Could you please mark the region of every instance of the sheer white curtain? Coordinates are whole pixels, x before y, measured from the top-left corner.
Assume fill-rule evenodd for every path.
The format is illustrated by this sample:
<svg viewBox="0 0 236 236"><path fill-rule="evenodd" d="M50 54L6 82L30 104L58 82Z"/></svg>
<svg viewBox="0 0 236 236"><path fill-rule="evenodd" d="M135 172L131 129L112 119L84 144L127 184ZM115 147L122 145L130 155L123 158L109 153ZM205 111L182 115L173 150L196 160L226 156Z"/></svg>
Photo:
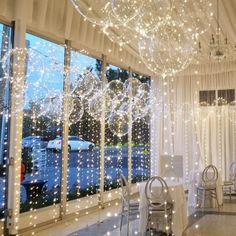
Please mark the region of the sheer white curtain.
<svg viewBox="0 0 236 236"><path fill-rule="evenodd" d="M165 154L173 156L178 155L183 155L184 173L184 178L187 185L190 172L193 170L203 169L206 165L211 164L216 165L224 179L228 177L228 172L231 161L236 161L236 110L235 105L213 106L199 106L199 91L206 90L236 89L236 67L234 61L230 63L192 66L184 73L173 78L161 79L154 79L152 85L153 109L153 113L151 125L152 141L152 174L159 174L160 156Z"/></svg>

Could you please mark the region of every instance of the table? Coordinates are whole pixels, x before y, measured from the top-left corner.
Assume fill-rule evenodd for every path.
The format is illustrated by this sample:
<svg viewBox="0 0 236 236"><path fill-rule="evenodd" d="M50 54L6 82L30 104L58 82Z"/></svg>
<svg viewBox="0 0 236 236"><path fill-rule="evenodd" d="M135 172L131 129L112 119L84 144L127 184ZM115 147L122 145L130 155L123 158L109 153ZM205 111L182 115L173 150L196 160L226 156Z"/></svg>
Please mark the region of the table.
<svg viewBox="0 0 236 236"><path fill-rule="evenodd" d="M202 172L204 171L191 171L189 177L189 185L188 202L188 206L192 206L196 207L197 205L197 201L196 203L197 197L196 198L197 191L197 186L199 186L201 184L202 180ZM223 203L223 195L222 180L221 175L222 174L218 173L218 179L216 184L216 188L218 199L219 204L222 205ZM209 200L210 200L211 206L209 207L218 207L216 202L215 199L206 199L206 205L204 205L204 207L208 206L207 203L209 203Z"/></svg>
<svg viewBox="0 0 236 236"><path fill-rule="evenodd" d="M169 194L168 198L169 201L174 203L174 212L172 222L173 220L172 230L175 235L176 236L182 236L183 231L184 231L188 224L187 209L186 199L184 191L184 188L182 184L177 182L167 181L167 183L169 190ZM140 202L139 208L140 214L139 235L144 236L147 223L148 213L148 205L147 200L145 194L145 188L146 182L143 182L139 184ZM160 186L156 185L157 186L153 185L152 191L160 191Z"/></svg>

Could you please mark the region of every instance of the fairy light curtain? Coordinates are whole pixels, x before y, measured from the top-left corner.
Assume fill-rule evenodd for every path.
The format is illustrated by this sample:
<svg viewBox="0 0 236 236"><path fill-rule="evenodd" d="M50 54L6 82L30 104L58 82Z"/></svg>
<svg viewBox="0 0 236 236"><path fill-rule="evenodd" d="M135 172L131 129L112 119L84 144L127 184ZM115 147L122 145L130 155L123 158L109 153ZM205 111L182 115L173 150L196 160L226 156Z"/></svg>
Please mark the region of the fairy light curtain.
<svg viewBox="0 0 236 236"><path fill-rule="evenodd" d="M2 64L0 64L0 117L0 218L3 218L4 216L6 196L5 197L6 191L6 172L7 152L7 148L8 128L9 106L9 93L10 85L8 81L4 78L4 72L2 66ZM10 39L11 35L11 28L8 26L1 24L0 25L0 41L1 49L0 56L1 60L9 51L11 47Z"/></svg>
<svg viewBox="0 0 236 236"><path fill-rule="evenodd" d="M144 112L142 112L143 114L137 119L132 123L132 168L131 175L132 183L140 182L145 180L149 178L150 176L150 116L151 115L147 114L144 116ZM140 75L136 73L132 73L132 77L139 79L142 84L143 82L143 86L144 86L149 85L149 86L147 86L148 90L147 89L148 94L150 91L149 87L150 85L150 81L150 77Z"/></svg>
<svg viewBox="0 0 236 236"><path fill-rule="evenodd" d="M26 35L27 54L24 92L23 117L22 157L21 164L25 166L24 176L21 180L21 199L20 212L30 211L33 215L37 208L40 208L55 204L60 202L60 192L61 166L62 156L60 152L54 152L49 150L48 141L61 142L62 128L62 104L63 82L64 54L64 47L28 33ZM34 224L34 218L31 218L29 224ZM53 217L57 218L57 212Z"/></svg>
<svg viewBox="0 0 236 236"><path fill-rule="evenodd" d="M80 52L73 50L71 52L71 66L70 81L71 93L76 94L76 102L73 108L72 115L73 118L69 128L69 142L68 144L70 149L68 157L67 189L68 187L67 199L68 201L95 194L99 188L99 173L100 169L99 165L100 161L100 135L101 129L98 115L93 113L93 105L91 108L90 98L93 102L93 98L96 94L96 91L93 91L90 86L93 86L93 80L90 81L90 85L83 87L75 87L79 80L84 74L89 72L94 75L95 79L101 80L101 60L86 55L86 51ZM83 97L77 95L83 93ZM80 204L79 199L77 204ZM94 202L90 201L91 205ZM78 146L73 147L74 144Z"/></svg>
<svg viewBox="0 0 236 236"><path fill-rule="evenodd" d="M115 131L111 129L107 122L105 129L105 167L104 174L105 172L104 189L106 191L119 187L119 176L121 172L128 179L128 134L126 133L123 135L118 133L112 132ZM108 82L116 80L123 82L127 81L129 77L129 73L128 71L113 65L109 64L106 71L106 75ZM124 121L125 123L128 122L128 116Z"/></svg>
<svg viewBox="0 0 236 236"><path fill-rule="evenodd" d="M165 80L154 80L152 84L152 92L153 112L151 124L152 160L152 175L160 172L160 157L167 154L173 158L177 155L183 156L184 180L188 184L189 176L192 170L203 169L206 165L211 164L216 165L224 179L228 177L228 173L231 162L236 160L236 121L236 113L234 91L236 87L236 72L233 66L236 62L227 62L219 64L193 65L183 73L173 78L168 78Z"/></svg>

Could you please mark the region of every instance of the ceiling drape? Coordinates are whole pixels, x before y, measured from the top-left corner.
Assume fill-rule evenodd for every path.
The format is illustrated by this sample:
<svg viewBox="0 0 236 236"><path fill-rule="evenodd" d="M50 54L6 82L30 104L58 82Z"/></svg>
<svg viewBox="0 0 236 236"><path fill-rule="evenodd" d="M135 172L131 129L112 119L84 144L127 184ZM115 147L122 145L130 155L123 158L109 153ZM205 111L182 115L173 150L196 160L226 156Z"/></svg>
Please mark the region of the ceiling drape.
<svg viewBox="0 0 236 236"><path fill-rule="evenodd" d="M89 22L84 20L82 16L75 10L70 0L0 0L0 19L5 20L10 22L21 17L25 18L28 30L45 37L63 43L67 40L70 40L73 47L77 49L85 49L90 54L99 58L103 54L107 55L108 60L119 66L128 68L129 67L135 71L145 74L150 74L150 73L143 64L140 59L137 52L129 46L127 46L122 49L116 44L111 42L100 30L98 26L94 26ZM24 5L24 8L20 9L19 5Z"/></svg>

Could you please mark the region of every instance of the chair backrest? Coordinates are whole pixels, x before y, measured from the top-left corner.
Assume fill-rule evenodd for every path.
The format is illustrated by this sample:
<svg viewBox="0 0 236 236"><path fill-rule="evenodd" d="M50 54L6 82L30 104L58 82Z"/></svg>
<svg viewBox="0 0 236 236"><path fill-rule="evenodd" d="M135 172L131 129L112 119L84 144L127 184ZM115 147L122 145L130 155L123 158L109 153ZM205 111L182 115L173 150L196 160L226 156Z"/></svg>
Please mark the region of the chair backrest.
<svg viewBox="0 0 236 236"><path fill-rule="evenodd" d="M147 182L145 188L145 195L149 206L156 209L160 208L166 205L168 196L168 187L164 179L158 176L157 176L150 178Z"/></svg>
<svg viewBox="0 0 236 236"><path fill-rule="evenodd" d="M229 180L231 181L235 181L236 175L236 162L232 162L229 169Z"/></svg>
<svg viewBox="0 0 236 236"><path fill-rule="evenodd" d="M118 179L120 179L121 191L122 189L121 193L122 199L125 204L129 204L130 196L130 191L129 184L127 180L123 174L120 174L120 178Z"/></svg>
<svg viewBox="0 0 236 236"><path fill-rule="evenodd" d="M202 174L202 184L205 185L215 185L218 179L218 172L217 168L213 165L208 165L204 170Z"/></svg>

